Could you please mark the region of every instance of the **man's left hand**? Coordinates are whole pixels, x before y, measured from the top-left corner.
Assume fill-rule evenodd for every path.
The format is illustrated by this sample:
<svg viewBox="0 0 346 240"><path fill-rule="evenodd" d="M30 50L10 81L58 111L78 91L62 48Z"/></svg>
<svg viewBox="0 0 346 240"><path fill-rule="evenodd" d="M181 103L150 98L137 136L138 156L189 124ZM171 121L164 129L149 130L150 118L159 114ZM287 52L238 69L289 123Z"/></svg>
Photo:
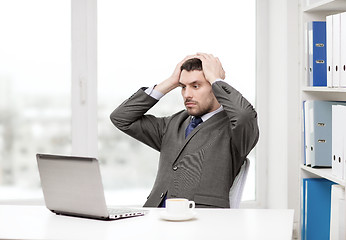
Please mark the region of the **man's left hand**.
<svg viewBox="0 0 346 240"><path fill-rule="evenodd" d="M225 72L219 59L211 54L201 53L197 53L196 57L200 59L202 62L203 71L206 79L208 81L209 81L211 85L215 80L220 79L225 79Z"/></svg>

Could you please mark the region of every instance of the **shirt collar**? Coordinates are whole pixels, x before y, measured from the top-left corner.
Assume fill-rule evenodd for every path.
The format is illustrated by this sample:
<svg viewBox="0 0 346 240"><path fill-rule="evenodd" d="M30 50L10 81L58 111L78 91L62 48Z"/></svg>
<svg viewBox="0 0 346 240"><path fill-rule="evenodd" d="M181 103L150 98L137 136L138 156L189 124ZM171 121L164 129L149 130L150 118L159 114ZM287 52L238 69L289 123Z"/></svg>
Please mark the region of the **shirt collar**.
<svg viewBox="0 0 346 240"><path fill-rule="evenodd" d="M201 117L204 123L206 121L213 116L218 113L222 111L223 111L223 106L221 105L220 107L212 112L207 113L202 116Z"/></svg>

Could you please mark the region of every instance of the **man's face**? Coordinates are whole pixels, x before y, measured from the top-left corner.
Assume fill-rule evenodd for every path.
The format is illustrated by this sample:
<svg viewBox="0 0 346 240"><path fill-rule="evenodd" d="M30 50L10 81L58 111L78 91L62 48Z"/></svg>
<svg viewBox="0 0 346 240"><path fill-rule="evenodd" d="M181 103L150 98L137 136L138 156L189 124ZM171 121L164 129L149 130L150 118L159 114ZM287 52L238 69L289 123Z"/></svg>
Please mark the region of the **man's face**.
<svg viewBox="0 0 346 240"><path fill-rule="evenodd" d="M212 88L210 84L205 78L203 72L198 70L190 71L182 70L180 77L180 85L182 88L182 94L186 108L189 114L193 116L201 116L209 112L211 112L219 108L220 106L212 91Z"/></svg>

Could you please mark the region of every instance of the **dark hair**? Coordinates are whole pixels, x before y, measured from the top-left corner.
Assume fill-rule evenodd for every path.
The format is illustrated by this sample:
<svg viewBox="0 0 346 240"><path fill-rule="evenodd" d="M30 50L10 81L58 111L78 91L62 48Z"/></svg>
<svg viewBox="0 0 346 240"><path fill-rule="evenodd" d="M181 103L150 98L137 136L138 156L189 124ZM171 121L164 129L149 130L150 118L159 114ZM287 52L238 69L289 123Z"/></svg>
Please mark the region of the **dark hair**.
<svg viewBox="0 0 346 240"><path fill-rule="evenodd" d="M196 70L201 71L203 70L202 65L202 61L200 59L196 58L191 58L193 59L189 59L183 63L181 67L181 71L184 70L188 71L192 71Z"/></svg>

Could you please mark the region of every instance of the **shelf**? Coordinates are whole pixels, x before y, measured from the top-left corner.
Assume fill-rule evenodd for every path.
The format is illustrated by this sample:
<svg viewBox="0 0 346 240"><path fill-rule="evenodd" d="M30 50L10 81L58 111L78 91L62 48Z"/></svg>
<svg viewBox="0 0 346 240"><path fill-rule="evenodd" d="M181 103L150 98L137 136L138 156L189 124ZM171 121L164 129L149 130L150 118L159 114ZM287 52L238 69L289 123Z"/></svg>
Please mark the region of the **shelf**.
<svg viewBox="0 0 346 240"><path fill-rule="evenodd" d="M302 91L307 92L321 92L338 93L346 93L346 88L339 88L323 87L304 87L303 86Z"/></svg>
<svg viewBox="0 0 346 240"><path fill-rule="evenodd" d="M330 11L341 12L346 11L346 1L344 0L322 0L320 1L315 3L308 6L304 7L303 11L306 12L319 12Z"/></svg>
<svg viewBox="0 0 346 240"><path fill-rule="evenodd" d="M336 88L330 87L318 87L308 86L308 77L307 68L303 69L308 62L307 35L307 31L306 24L312 21L326 21L328 16L341 13L346 11L346 0L299 0L300 7L299 18L300 16L299 27L300 58L299 61L301 73L299 78L300 82L300 89L299 93L300 101L336 101L332 104L340 104L336 102L346 102L346 87L340 87ZM316 178L325 179L340 185L345 191L346 187L346 177L343 179L332 174L332 168L313 168L302 164L304 161L304 156L301 155L300 160L298 164L299 168L299 174L300 180L307 178ZM312 204L318 204L319 200L313 199L307 205L307 201L303 202L306 196L301 195L300 202L300 213L299 226L298 239L304 239L303 231L307 231L304 221L308 215L306 211ZM300 108L301 112L300 117L300 128L301 132L300 145L300 151L304 151L304 121L303 104L300 102ZM307 187L301 180L300 184L301 190L305 189L307 193ZM340 232L341 226L333 230L336 232ZM346 212L344 211L339 213L341 216L346 214ZM328 191L328 199L332 196ZM309 124L313 124L313 121L309 121ZM346 197L344 193L341 197ZM308 4L309 1L312 4Z"/></svg>
<svg viewBox="0 0 346 240"><path fill-rule="evenodd" d="M305 171L313 174L319 177L321 177L327 179L336 183L340 185L345 187L345 181L336 177L333 175L332 174L332 169L330 168L320 168L320 169L308 167L304 165L301 165L300 168Z"/></svg>

